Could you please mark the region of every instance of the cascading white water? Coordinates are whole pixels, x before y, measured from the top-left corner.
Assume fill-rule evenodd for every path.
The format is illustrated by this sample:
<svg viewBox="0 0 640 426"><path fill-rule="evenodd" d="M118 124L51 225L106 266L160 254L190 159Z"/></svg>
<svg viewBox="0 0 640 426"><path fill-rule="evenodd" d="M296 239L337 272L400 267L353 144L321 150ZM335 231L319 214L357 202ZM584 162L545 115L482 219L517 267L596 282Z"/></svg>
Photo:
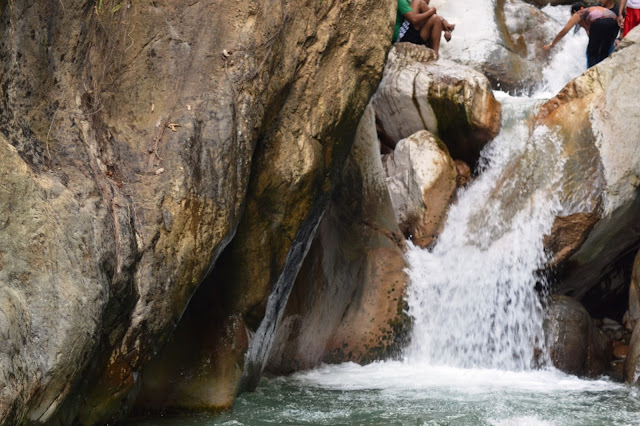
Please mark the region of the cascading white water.
<svg viewBox="0 0 640 426"><path fill-rule="evenodd" d="M407 355L411 359L462 367L481 367L520 370L531 368L536 349L542 349L544 342L542 327L542 308L536 284L540 279L538 272L546 261L543 245L543 235L548 234L559 206L555 193L561 179L564 161L553 133L541 131L528 140L523 134L528 131L522 121L502 132L484 154L484 170L479 178L466 190L458 194L458 202L451 207L443 232L433 250L423 250L412 246L408 253L412 285L407 297L413 322L413 339ZM503 110L508 122L531 107L531 101L524 107L503 96Z"/></svg>
<svg viewBox="0 0 640 426"><path fill-rule="evenodd" d="M561 147L552 132L541 128L530 136L527 120L547 93L557 91L567 81L566 72L558 72L569 63L583 69L585 36L568 39L562 53L553 60L538 95L531 98L513 98L505 94L497 94L502 104L503 131L484 151L480 164L481 176L465 190L458 193L458 200L450 209L444 230L432 250L424 250L411 246L408 252L410 267L411 286L408 295L409 312L413 320L412 340L406 354L409 361L425 362L431 365L494 368L509 370L527 370L546 362L544 354L543 311L539 289L544 287L544 279L539 273L547 259L542 238L550 232L555 215L562 207L558 201L565 158L561 154Z"/></svg>

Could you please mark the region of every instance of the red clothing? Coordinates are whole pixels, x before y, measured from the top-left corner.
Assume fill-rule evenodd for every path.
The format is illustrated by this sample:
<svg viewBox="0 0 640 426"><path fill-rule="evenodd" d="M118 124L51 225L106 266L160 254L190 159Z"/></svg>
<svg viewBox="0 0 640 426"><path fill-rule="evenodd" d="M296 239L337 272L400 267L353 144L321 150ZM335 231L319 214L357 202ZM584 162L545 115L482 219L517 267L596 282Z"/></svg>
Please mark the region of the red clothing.
<svg viewBox="0 0 640 426"><path fill-rule="evenodd" d="M624 22L624 27L622 37L626 36L628 32L640 23L640 9L635 9L628 7L626 9L626 16Z"/></svg>

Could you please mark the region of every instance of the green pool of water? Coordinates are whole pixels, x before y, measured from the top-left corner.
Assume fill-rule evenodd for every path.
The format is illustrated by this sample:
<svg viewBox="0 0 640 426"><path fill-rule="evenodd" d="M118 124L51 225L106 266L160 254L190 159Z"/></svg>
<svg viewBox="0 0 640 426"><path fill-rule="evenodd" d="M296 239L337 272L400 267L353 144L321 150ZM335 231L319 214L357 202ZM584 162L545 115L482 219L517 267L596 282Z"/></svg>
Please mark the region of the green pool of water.
<svg viewBox="0 0 640 426"><path fill-rule="evenodd" d="M128 425L185 425L189 426L218 425L453 425L640 425L640 393L637 387L612 382L606 379L584 380L553 370L526 372L435 367L397 362L385 362L362 367L352 364L329 366L283 378L263 379L256 392L242 395L237 399L233 411L219 415L198 415L175 417L131 419Z"/></svg>

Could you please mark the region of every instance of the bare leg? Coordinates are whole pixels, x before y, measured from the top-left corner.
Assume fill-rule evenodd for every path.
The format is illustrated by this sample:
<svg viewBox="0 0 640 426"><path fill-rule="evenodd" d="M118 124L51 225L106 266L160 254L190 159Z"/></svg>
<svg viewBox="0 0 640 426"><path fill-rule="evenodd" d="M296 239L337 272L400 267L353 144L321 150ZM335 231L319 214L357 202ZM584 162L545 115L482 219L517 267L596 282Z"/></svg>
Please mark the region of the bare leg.
<svg viewBox="0 0 640 426"><path fill-rule="evenodd" d="M420 14L432 9L429 5L429 0L412 0L411 5L412 9L417 10ZM441 18L444 33L444 37L447 42L451 40L451 33L455 28L455 24L451 24L443 18ZM422 32L426 24L421 28L415 28L423 35L423 39L427 40L431 35L431 26L428 32ZM424 38L424 34L427 34L427 38Z"/></svg>
<svg viewBox="0 0 640 426"><path fill-rule="evenodd" d="M425 41L425 45L429 45L429 42L433 32L434 25L439 21L440 21L440 18L435 15L430 18L427 21L420 31L420 37Z"/></svg>
<svg viewBox="0 0 640 426"><path fill-rule="evenodd" d="M443 29L443 20L439 17L435 17L437 18L434 23L431 34L431 44L432 42L431 48L439 55L439 47Z"/></svg>
<svg viewBox="0 0 640 426"><path fill-rule="evenodd" d="M435 8L429 7L427 3L423 0L411 0L410 6L413 10L420 14L425 13L431 10L435 11ZM423 28L425 27L428 21L428 20L420 25L414 25L414 27L418 32L422 33Z"/></svg>

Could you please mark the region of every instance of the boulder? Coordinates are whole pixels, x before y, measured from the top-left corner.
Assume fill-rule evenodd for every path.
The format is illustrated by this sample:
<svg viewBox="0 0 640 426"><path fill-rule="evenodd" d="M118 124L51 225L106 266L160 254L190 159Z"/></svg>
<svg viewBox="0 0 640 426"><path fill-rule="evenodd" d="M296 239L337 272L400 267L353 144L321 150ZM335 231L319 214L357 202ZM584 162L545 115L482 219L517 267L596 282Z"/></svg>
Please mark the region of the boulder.
<svg viewBox="0 0 640 426"><path fill-rule="evenodd" d="M235 246L257 260L269 259L255 287L246 289L251 299L222 306L217 327L246 337L245 322L257 328L265 311L271 328L274 315L264 301L277 282L290 287L349 151L357 121L380 77L392 29L393 5L380 2L297 4L287 1L234 3L132 2L122 7L116 1L91 2L68 0L58 2L0 2L0 154L0 227L0 333L4 337L0 352L0 424L42 423L92 424L110 421L131 404L144 365L167 342L193 294L235 235L241 236ZM203 408L228 407L236 391L238 375L223 375L220 398L211 399L209 391L198 394ZM234 346L218 368L236 366L245 354ZM236 337L240 348L255 344ZM365 13L373 19L356 19Z"/></svg>
<svg viewBox="0 0 640 426"><path fill-rule="evenodd" d="M389 54L382 81L373 99L378 124L384 136L395 143L421 130L427 130L442 139L447 146L453 158L475 165L479 157L479 153L483 146L497 135L500 127L500 105L494 97L488 80L481 74L468 67L443 60L435 61L434 55L430 49L408 43L396 43Z"/></svg>
<svg viewBox="0 0 640 426"><path fill-rule="evenodd" d="M143 386L137 405L138 410L217 410L230 408L237 392L255 389L267 362L291 289L343 167L353 141L359 118L378 82L388 42L386 29L393 17L389 5L379 4L369 11L376 19L349 29L330 20L314 21L315 28L300 28L295 34L299 37L311 37L307 32L312 31L319 40L305 48L315 59L300 67L288 102L272 113L279 124L266 130L254 153L252 171L243 213L235 235L196 297L201 300L188 309L187 323L176 332L188 336L178 337L144 376L154 376L153 371L164 371L167 380ZM384 29L365 46L354 47L354 35L373 24ZM320 8L338 20L338 5L325 4ZM335 69L349 69L348 74L331 72L323 66L318 68L320 57ZM175 363L187 346L194 348L186 363ZM219 321L208 320L213 303L220 308L215 314ZM369 6L362 4L347 13L358 13ZM249 333L250 339L236 339ZM195 333L205 323L204 332ZM354 85L356 74L361 82ZM342 47L334 50L334 43Z"/></svg>
<svg viewBox="0 0 640 426"><path fill-rule="evenodd" d="M268 366L269 372L282 374L315 367L322 363L356 362L361 364L386 358L399 352L408 323L404 310L404 295L408 280L404 270L407 266L403 255L404 239L397 225L386 184L376 135L374 109L369 106L360 122L355 142L330 204L321 222L312 246L298 275L274 344Z"/></svg>
<svg viewBox="0 0 640 426"><path fill-rule="evenodd" d="M630 33L610 57L571 82L555 97L542 106L534 125L534 132L550 130L552 135L560 144L565 163L559 198L561 205L556 223L565 223L555 229L564 229L554 236L554 262L559 265L557 292L570 294L580 300L593 288L595 292L589 296L595 306L609 296L625 293L628 282L620 271L625 269L626 258L635 253L640 242L640 222L636 219L640 213L640 200L638 188L640 172L640 140L636 137L640 132L640 111L637 107L637 97L625 89L631 84L637 83L640 77L633 73L640 50L640 31ZM581 220L571 221L566 218L577 218ZM612 285L601 286L606 281Z"/></svg>
<svg viewBox="0 0 640 426"><path fill-rule="evenodd" d="M579 212L565 216L557 216L554 220L550 234L544 237L544 241L545 249L553 255L548 262L548 267L555 267L567 259L581 247L590 232L598 221L599 217L595 212Z"/></svg>
<svg viewBox="0 0 640 426"><path fill-rule="evenodd" d="M549 34L556 34L562 26L535 7L518 0L479 0L471 2L460 0L432 0L430 4L438 8L438 14L457 24L451 42L441 44L440 56L471 67L485 74L497 89L512 92L529 92L542 81L542 71L548 60L542 54L542 46L549 42Z"/></svg>
<svg viewBox="0 0 640 426"><path fill-rule="evenodd" d="M456 183L458 187L463 187L471 181L472 177L472 173L470 168L468 164L467 164L461 160L455 160L456 174Z"/></svg>
<svg viewBox="0 0 640 426"><path fill-rule="evenodd" d="M640 383L640 323L636 323L635 327L633 331L624 365L624 380L628 383Z"/></svg>
<svg viewBox="0 0 640 426"><path fill-rule="evenodd" d="M591 317L584 307L574 299L564 296L555 296L548 301L547 314L545 321L545 332L550 359L555 367L570 374L593 377L603 374L608 367L612 354L608 339L598 328L594 326Z"/></svg>
<svg viewBox="0 0 640 426"><path fill-rule="evenodd" d="M629 325L632 330L634 330L640 319L640 251L638 253L633 264L632 275L629 289L628 298L629 299L628 303Z"/></svg>
<svg viewBox="0 0 640 426"><path fill-rule="evenodd" d="M449 155L445 146L434 136L427 131L423 130L399 142L393 153L382 157L387 176L387 184L398 223L405 236L421 247L428 247L433 243L443 228L447 209L457 186L456 182L457 172L455 164Z"/></svg>
<svg viewBox="0 0 640 426"><path fill-rule="evenodd" d="M618 344L613 346L613 357L619 360L625 360L628 355L629 350L629 346L624 344Z"/></svg>

